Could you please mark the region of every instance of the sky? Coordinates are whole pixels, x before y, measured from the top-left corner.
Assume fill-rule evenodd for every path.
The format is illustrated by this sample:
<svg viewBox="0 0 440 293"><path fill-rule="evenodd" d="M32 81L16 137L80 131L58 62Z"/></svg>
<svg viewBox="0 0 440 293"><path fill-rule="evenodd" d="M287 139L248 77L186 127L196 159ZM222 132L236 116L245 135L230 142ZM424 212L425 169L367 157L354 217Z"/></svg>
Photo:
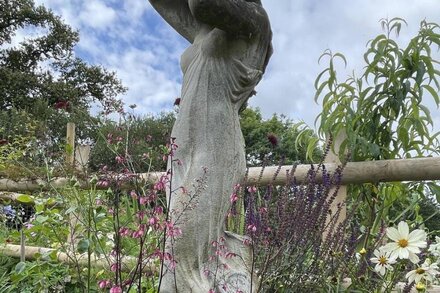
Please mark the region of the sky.
<svg viewBox="0 0 440 293"><path fill-rule="evenodd" d="M338 78L342 81L354 71L359 72L364 67L363 58L367 42L382 32L380 19L398 17L404 18L409 26L404 26L398 39L403 46L418 32L420 21L425 20L440 23L440 0L273 0L262 0L270 19L273 33L273 42L274 52L264 77L256 89L258 94L251 99L249 104L254 107L259 107L266 118L274 113L282 114L296 121L304 121L311 127L322 106L313 99L315 94L314 81L316 77L326 66L325 62L318 63L319 56L327 49L344 54L348 63L347 67L339 66ZM136 114L157 113L168 110L172 110L174 101L179 96L182 78L179 63L180 55L189 44L164 22L146 0L35 0L39 4L43 4L56 12L69 24L80 31L80 41L76 50L77 55L93 64L99 64L115 72L129 90L122 98L126 105L137 104ZM438 128L440 124L440 111L431 100L427 102Z"/></svg>

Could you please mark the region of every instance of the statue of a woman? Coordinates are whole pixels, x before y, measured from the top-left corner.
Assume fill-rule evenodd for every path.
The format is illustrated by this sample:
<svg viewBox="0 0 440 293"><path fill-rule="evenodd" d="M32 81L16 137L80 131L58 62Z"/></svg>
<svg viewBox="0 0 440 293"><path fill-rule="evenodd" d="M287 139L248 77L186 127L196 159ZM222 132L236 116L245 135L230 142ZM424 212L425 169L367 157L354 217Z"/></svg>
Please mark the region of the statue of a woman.
<svg viewBox="0 0 440 293"><path fill-rule="evenodd" d="M261 79L271 54L271 31L268 17L259 0L150 0L151 4L167 22L192 44L181 56L181 68L184 75L179 113L172 131L172 136L178 146L174 158L182 163L173 165L172 186L177 187L191 188L196 180L205 176L206 187L197 198L197 204L192 208L184 212L183 218L179 218L179 225L183 234L171 245L176 263L175 272L165 272L161 292L207 292L211 289L222 292L250 292L251 274L249 265L250 249L243 244L243 238L225 231L225 219L234 185L244 178L246 166L243 137L241 132L238 113L240 108L254 92L254 88ZM185 206L190 197L182 189L171 195L171 210L178 211L170 217L178 217L178 214ZM237 257L218 259L213 267L212 256L216 254L212 244L216 241L224 244L228 250L238 255Z"/></svg>

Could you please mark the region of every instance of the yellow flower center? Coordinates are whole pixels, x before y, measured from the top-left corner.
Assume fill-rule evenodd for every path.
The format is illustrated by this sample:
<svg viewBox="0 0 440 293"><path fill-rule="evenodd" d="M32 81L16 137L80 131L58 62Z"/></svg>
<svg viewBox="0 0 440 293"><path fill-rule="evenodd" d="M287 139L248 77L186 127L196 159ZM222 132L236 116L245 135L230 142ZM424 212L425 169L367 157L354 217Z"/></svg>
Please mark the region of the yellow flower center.
<svg viewBox="0 0 440 293"><path fill-rule="evenodd" d="M421 292L425 290L426 286L422 283L420 282L418 282L416 286L416 290Z"/></svg>
<svg viewBox="0 0 440 293"><path fill-rule="evenodd" d="M381 256L379 259L379 263L380 265L384 265L387 264L387 258L385 256Z"/></svg>
<svg viewBox="0 0 440 293"><path fill-rule="evenodd" d="M408 246L408 240L406 239L400 239L398 242L398 246L402 248L404 248Z"/></svg>
<svg viewBox="0 0 440 293"><path fill-rule="evenodd" d="M425 270L421 268L417 268L416 271L417 274L424 274L425 272Z"/></svg>

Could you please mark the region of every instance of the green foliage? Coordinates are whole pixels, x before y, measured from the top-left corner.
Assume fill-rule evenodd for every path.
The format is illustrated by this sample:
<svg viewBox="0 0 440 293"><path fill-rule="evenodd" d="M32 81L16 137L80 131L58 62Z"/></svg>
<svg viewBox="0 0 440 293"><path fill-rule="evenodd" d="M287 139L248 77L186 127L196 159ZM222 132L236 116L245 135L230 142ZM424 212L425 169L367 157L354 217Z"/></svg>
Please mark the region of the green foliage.
<svg viewBox="0 0 440 293"><path fill-rule="evenodd" d="M295 123L288 119L283 115L279 116L275 114L268 120L263 119L262 115L259 109L248 108L241 112L240 117L241 127L245 141L246 158L248 166L259 166L264 161L270 159L272 162L279 163L283 157L285 164L291 164L297 161L304 162L310 162L306 156L314 158L320 157L320 152L318 147L306 148L310 141L317 139L313 131L305 126L303 123ZM270 141L268 136L272 136L276 139L276 144Z"/></svg>
<svg viewBox="0 0 440 293"><path fill-rule="evenodd" d="M19 262L11 272L9 276L10 284L3 292L21 292L25 293L42 292L82 292L75 284L76 280L71 278L69 267L62 264L43 261L37 261L31 262Z"/></svg>
<svg viewBox="0 0 440 293"><path fill-rule="evenodd" d="M126 119L119 123L109 120L105 120L101 122L96 130L97 135L96 140L91 153L90 166L91 170L96 171L101 167L105 165L111 170L117 170L120 166L114 158L119 155L125 157L129 156L132 160L134 164L133 166L136 172L147 172L151 170L166 170L166 161L164 161L160 152L159 147L168 143L175 117L171 111L154 116L137 117L130 115Z"/></svg>
<svg viewBox="0 0 440 293"><path fill-rule="evenodd" d="M22 153L17 145L27 145L28 141L23 141L19 135L25 135L16 129L24 129L31 124L34 130L30 136L34 141L33 147L35 159L31 165L44 166L46 158L57 159L59 164L62 157L56 154L64 149L65 127L68 121L76 124L78 140L91 139L96 136L93 126L98 121L89 114L92 101L102 105L105 113L121 110L123 104L115 98L126 91L114 73L100 66L90 65L75 56L74 48L79 40L79 33L63 22L61 18L43 6L36 6L33 0L7 0L0 3L0 111L0 124L2 128L0 138L15 144L8 147L17 149L18 153ZM18 29L29 34L17 45L13 45ZM28 32L35 32L31 36ZM33 152L28 150L27 155Z"/></svg>
<svg viewBox="0 0 440 293"><path fill-rule="evenodd" d="M422 21L419 33L409 43L406 48L400 48L398 44L391 36L393 31L398 34L404 21L398 18L381 20L387 34L382 34L371 40L367 51L364 55L366 66L359 78L354 75L343 82L338 81L334 63L339 59L346 63L345 57L339 53L333 54L328 50L320 58L329 57L329 67L319 74L315 82L315 86L317 90L315 100L322 96L323 110L319 116L320 120L319 132L321 135L330 134L336 137L340 131L345 130L347 137L340 149L342 154L349 148L353 162L376 159L390 159L439 153L438 133L431 134L428 127L433 125L430 110L423 103L423 98L433 97L436 105L440 105L438 94L440 87L438 79L440 74L438 61L431 58L431 51L440 45L440 30L439 25Z"/></svg>
<svg viewBox="0 0 440 293"><path fill-rule="evenodd" d="M354 74L342 83L337 79L336 62L341 61L346 67L347 61L341 53L333 54L329 49L319 58L329 58L328 67L319 74L315 82L316 91L315 100L322 99L323 110L316 120L320 120L319 133L322 137L328 135L335 137L345 136L340 149L340 156L344 156L348 152L352 161L362 161L406 158L440 154L440 146L437 133L432 133L433 122L430 111L425 103L426 99L433 99L438 108L440 101L438 95L440 88L439 78L440 74L439 60L434 60L431 51L440 48L440 26L422 20L419 32L403 49L392 36L394 32L398 35L405 20L398 18L380 20L385 32L369 42L364 58L366 65L360 75ZM349 186L349 200L358 204L358 213L354 216L363 234L362 238L363 248L372 249L373 240L380 236L380 227L391 225L402 219L409 219L417 225L424 225L433 232L439 229L429 221L423 221L438 213L438 207L427 202L424 198L431 193L435 196L436 182L428 183L434 188L426 189L428 185L416 182L411 184L397 182L393 183L377 183ZM374 278L369 272L365 272L365 279Z"/></svg>
<svg viewBox="0 0 440 293"><path fill-rule="evenodd" d="M88 65L80 59L74 57L73 51L74 47L79 40L79 34L61 20L59 16L54 15L52 11L40 6L36 6L32 0L7 0L2 2L0 12L0 44L4 46L0 51L0 91L2 95L0 106L2 110L12 107L31 110L36 99L47 101L49 105L62 101L68 101L72 107L87 109L91 101L109 102L125 90L116 78L114 73L109 72L101 67ZM13 47L9 45L13 39L18 29L34 29L40 32L47 32L33 38L27 38L21 42L19 46Z"/></svg>

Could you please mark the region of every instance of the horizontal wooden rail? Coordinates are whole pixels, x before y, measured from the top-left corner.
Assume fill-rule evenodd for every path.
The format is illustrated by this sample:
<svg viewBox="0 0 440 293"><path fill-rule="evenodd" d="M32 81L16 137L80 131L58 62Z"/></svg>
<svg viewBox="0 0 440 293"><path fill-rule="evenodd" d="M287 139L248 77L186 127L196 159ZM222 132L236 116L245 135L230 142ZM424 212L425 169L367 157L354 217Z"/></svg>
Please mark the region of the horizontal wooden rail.
<svg viewBox="0 0 440 293"><path fill-rule="evenodd" d="M428 157L420 158L388 160L355 162L349 162L344 169L342 179L342 184L352 184L382 182L407 181L440 180L440 157ZM49 182L43 180L21 181L15 181L7 179L0 179L0 191L18 192L21 191L34 191L61 188L66 186L70 183L68 178L57 178ZM247 185L265 185L269 184L280 185L285 184L287 179L287 173L292 170L292 166L282 166L277 177L273 180L274 175L278 167L274 166L264 168L262 178L258 180L262 171L262 167L253 167L249 169ZM296 180L300 183L304 182L311 165L297 165L295 173ZM139 174L139 178L146 181L154 181L159 179L164 173L158 172ZM332 172L336 170L337 165L333 163L326 163L325 166L328 171ZM133 188L128 184L121 186L126 189ZM88 184L82 183L81 188L88 188Z"/></svg>
<svg viewBox="0 0 440 293"><path fill-rule="evenodd" d="M440 180L440 157L428 157L424 158L401 159L389 160L372 161L356 162L348 162L343 171L342 182L343 185L350 184L355 184L381 182L410 181ZM248 185L258 184L259 185L266 185L271 183L274 175L278 167L266 167L263 173L262 179L258 182L259 175L261 171L261 167L250 168L248 178ZM308 171L310 170L310 165L297 165L294 175L298 183L304 182ZM273 182L274 185L281 185L286 183L287 173L292 170L292 166L282 166L278 175ZM333 163L325 163L326 170L334 172L338 166ZM318 175L318 180L322 179Z"/></svg>
<svg viewBox="0 0 440 293"><path fill-rule="evenodd" d="M81 254L69 254L62 252L56 252L56 259L58 262L74 264L76 263L81 266L88 266L88 260L87 253ZM39 256L49 255L57 250L49 248L30 246L25 246L25 259L30 261L35 259ZM7 244L5 245L0 245L0 255L16 258L20 258L21 252L21 245ZM91 257L91 265L95 268L104 269L108 269L111 265L105 257L97 257L92 254ZM122 258L122 265L121 267L123 271L129 272L137 265L137 258L126 256ZM144 272L152 273L157 272L158 268L155 264L150 262L144 266Z"/></svg>

